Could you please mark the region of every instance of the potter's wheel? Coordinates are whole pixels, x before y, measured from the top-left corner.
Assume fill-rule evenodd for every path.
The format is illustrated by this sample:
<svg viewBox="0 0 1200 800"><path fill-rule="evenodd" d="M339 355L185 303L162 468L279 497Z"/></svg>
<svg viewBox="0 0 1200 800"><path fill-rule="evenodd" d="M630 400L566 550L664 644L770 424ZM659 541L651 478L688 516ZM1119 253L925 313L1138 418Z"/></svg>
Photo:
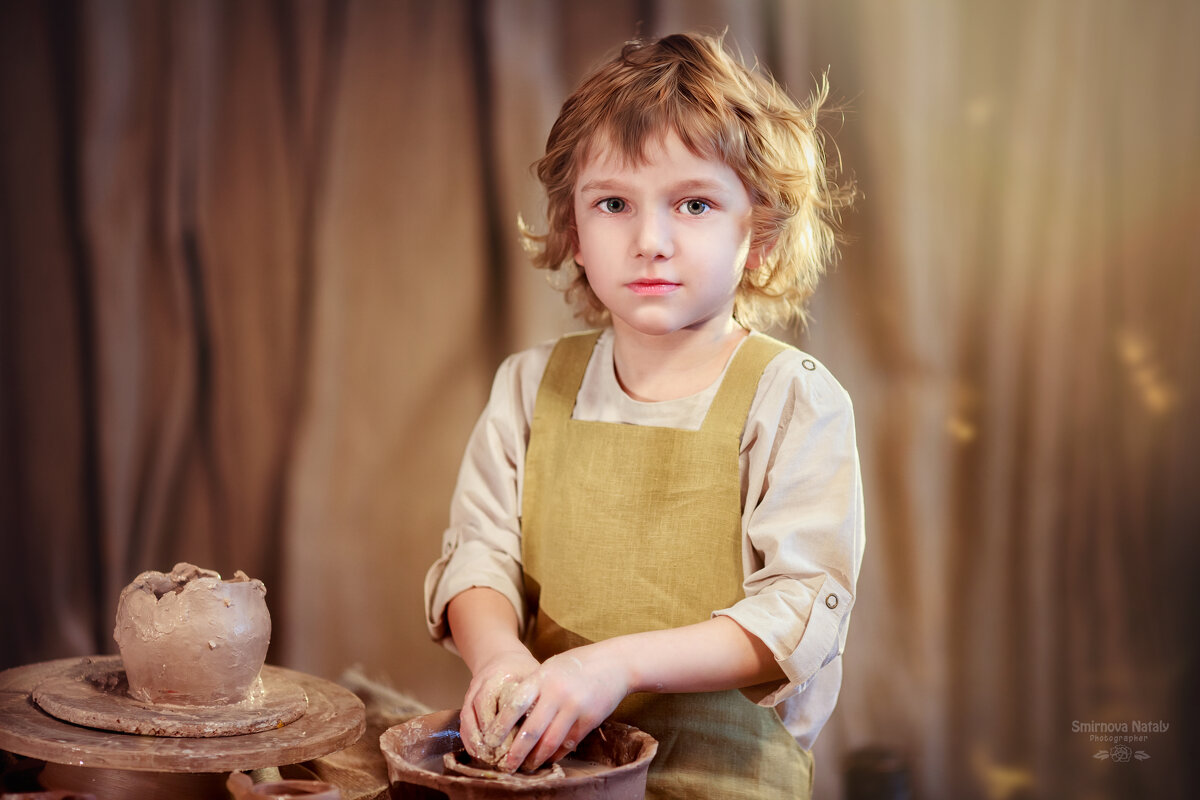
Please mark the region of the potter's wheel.
<svg viewBox="0 0 1200 800"><path fill-rule="evenodd" d="M357 741L365 730L365 711L362 701L353 693L333 683L300 672L272 666L263 667L263 679L296 686L307 698L307 705L298 718L260 732L202 738L117 733L67 722L42 710L33 702L32 694L39 685L65 675L78 674L84 661L75 657L0 671L0 749L56 764L119 770L182 773L211 773L258 769L307 761L341 750ZM106 664L109 657L94 657L91 662Z"/></svg>
<svg viewBox="0 0 1200 800"><path fill-rule="evenodd" d="M254 690L251 697L241 702L216 706L147 704L131 697L120 656L81 659L44 678L32 691L33 701L44 711L66 722L111 731L155 736L202 737L239 735L279 728L301 718L307 709L307 696L299 685L285 677L278 668L264 667L260 676L261 685Z"/></svg>

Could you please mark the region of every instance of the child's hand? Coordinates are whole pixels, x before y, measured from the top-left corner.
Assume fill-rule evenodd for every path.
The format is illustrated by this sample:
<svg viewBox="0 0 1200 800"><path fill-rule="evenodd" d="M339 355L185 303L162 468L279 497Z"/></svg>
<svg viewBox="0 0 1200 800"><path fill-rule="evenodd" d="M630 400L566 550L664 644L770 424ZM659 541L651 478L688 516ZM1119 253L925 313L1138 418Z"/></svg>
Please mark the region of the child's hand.
<svg viewBox="0 0 1200 800"><path fill-rule="evenodd" d="M523 649L504 651L494 655L475 673L465 696L460 717L460 734L466 750L474 757L487 763L495 764L504 757L505 736L493 743L485 739L483 733L492 727L499 711L511 706L527 707L531 701L524 697L524 680L541 666L527 650Z"/></svg>
<svg viewBox="0 0 1200 800"><path fill-rule="evenodd" d="M583 737L605 720L630 691L630 681L627 671L621 663L607 655L608 650L601 645L590 645L553 656L523 681L515 693L516 701L505 704L490 725L483 729L484 741L495 746L503 742L524 714L528 714L500 767L510 772L520 767L532 771L548 761L556 761L575 749Z"/></svg>

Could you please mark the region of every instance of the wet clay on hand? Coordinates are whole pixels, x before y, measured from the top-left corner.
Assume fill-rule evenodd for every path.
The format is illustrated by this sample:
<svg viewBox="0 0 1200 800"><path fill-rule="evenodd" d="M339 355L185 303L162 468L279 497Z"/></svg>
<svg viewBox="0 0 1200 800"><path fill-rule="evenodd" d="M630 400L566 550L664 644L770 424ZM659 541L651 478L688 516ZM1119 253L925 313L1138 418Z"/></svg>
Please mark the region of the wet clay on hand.
<svg viewBox="0 0 1200 800"><path fill-rule="evenodd" d="M518 683L511 679L506 679L500 686L494 697L494 702L486 704L479 714L478 735L472 741L475 759L481 766L496 768L500 765L510 750L519 729L519 722L509 732L503 741L496 745L491 745L486 741L485 734L503 709L513 707L518 699Z"/></svg>
<svg viewBox="0 0 1200 800"><path fill-rule="evenodd" d="M447 753L443 757L445 770L470 777L499 780L507 778L525 779L523 780L563 777L562 768L556 764L544 766L531 772L523 769L519 775L505 771L500 766L508 754L520 728L521 718L498 745L489 745L484 735L502 711L518 708L526 704L528 690L515 680L506 679L495 694L494 702L487 705L481 710L479 721L479 733L472 740L475 756L463 751Z"/></svg>

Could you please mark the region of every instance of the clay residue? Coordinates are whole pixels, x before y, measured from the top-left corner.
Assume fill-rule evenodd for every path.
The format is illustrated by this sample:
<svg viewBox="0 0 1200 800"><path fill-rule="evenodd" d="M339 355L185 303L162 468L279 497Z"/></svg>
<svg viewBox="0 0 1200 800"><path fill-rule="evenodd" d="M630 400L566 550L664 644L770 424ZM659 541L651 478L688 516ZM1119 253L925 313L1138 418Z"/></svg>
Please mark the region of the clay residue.
<svg viewBox="0 0 1200 800"><path fill-rule="evenodd" d="M178 562L169 573L154 571L147 571L140 574L122 590L120 597L121 601L128 595L135 592L145 592L152 593L157 601L166 596L183 592L188 586L203 579L209 579L209 582L221 582L228 583L251 582L256 583L265 597L266 591L265 586L261 581L251 578L244 572L238 569L232 579L223 581L219 572L199 567L186 562Z"/></svg>
<svg viewBox="0 0 1200 800"><path fill-rule="evenodd" d="M207 577L219 580L221 576L218 572L201 568L185 562L180 562L175 565L171 572L166 574L155 571L142 572L132 583L123 590L122 596L135 591L148 591L153 592L157 599L171 593L180 593L188 583L202 577Z"/></svg>
<svg viewBox="0 0 1200 800"><path fill-rule="evenodd" d="M533 771L522 771L515 773L506 772L470 756L464 749L443 754L443 764L447 772L480 779L521 783L533 782L566 777L563 768L557 763L543 766Z"/></svg>

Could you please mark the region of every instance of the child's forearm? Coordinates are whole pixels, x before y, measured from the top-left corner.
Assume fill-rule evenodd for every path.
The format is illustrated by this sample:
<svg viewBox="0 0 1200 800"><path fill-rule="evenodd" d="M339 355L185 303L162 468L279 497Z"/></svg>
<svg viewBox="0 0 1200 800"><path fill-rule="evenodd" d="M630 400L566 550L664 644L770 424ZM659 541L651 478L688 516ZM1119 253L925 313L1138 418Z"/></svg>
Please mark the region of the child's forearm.
<svg viewBox="0 0 1200 800"><path fill-rule="evenodd" d="M502 705L507 709L509 704L500 702L504 687L517 685L538 668L538 663L519 639L519 621L515 609L504 595L490 588L476 587L460 592L448 603L446 613L452 639L472 674L472 679L464 696L460 717L460 732L464 745L473 756L493 762L504 753L496 749L499 742L485 742L480 731L494 720Z"/></svg>
<svg viewBox="0 0 1200 800"><path fill-rule="evenodd" d="M767 646L728 617L720 616L699 623L683 627L621 636L588 646L606 649L604 656L624 666L630 693L644 691L665 693L718 691L745 687L785 679L785 674Z"/></svg>
<svg viewBox="0 0 1200 800"><path fill-rule="evenodd" d="M719 616L703 622L678 628L626 635L588 646L598 656L621 665L627 678L630 692L701 692L740 688L785 678L783 671L767 646L728 617ZM520 639L518 620L510 602L500 593L488 588L476 587L460 593L446 607L451 636L469 669L475 672L481 664L499 653L507 651L526 651Z"/></svg>
<svg viewBox="0 0 1200 800"><path fill-rule="evenodd" d="M515 724L521 724L521 732L501 766L510 772L523 763L530 769L572 750L584 736L602 722L629 693L645 691L664 693L700 692L736 689L785 678L768 647L729 618L718 617L695 625L616 637L560 653L530 672L521 685L523 702L500 708L481 734L482 741L493 747L504 739ZM519 722L528 711L528 719Z"/></svg>
<svg viewBox="0 0 1200 800"><path fill-rule="evenodd" d="M459 593L448 603L446 613L451 637L468 668L475 674L481 665L499 653L507 651L527 652L520 639L518 618L509 600L493 589L482 587L475 587Z"/></svg>

